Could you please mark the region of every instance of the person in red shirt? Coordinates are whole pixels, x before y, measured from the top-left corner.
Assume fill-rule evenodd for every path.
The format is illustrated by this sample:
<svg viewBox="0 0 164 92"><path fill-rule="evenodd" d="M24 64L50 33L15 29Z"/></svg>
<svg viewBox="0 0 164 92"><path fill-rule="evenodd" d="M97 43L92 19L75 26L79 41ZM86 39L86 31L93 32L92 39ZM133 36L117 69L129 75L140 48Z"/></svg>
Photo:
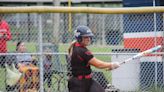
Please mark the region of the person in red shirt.
<svg viewBox="0 0 164 92"><path fill-rule="evenodd" d="M6 53L7 51L7 41L11 40L11 35L10 28L8 24L3 18L4 14L0 14L0 53ZM5 59L5 55L0 55L0 66L3 67L4 67Z"/></svg>
<svg viewBox="0 0 164 92"><path fill-rule="evenodd" d="M105 90L93 79L92 78L92 73L91 66L93 66L100 69L105 69L112 70L117 68L121 65L117 62L105 62L101 60L100 60L95 57L94 56L91 51L87 49L87 47L91 42L92 37L94 36L90 29L86 26L78 26L76 30L75 31L75 35L76 41L71 43L71 44L68 50L69 54L70 61L71 65L71 69L72 77L71 76L68 82L68 86L69 92L105 92Z"/></svg>

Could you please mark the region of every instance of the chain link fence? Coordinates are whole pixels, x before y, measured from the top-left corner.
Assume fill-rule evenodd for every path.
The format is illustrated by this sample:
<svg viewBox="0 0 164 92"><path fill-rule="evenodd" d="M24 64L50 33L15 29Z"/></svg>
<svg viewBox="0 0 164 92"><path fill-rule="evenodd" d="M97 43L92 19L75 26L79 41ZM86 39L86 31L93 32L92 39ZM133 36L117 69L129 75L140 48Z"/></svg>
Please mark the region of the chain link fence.
<svg viewBox="0 0 164 92"><path fill-rule="evenodd" d="M71 15L72 23L71 30L69 30L69 19L68 14L64 13L47 13L43 14L33 13L18 13L14 14L4 14L3 19L5 19L9 25L11 33L12 39L7 42L7 46L8 52L0 54L2 59L1 58L0 77L0 91L6 91L25 92L24 90L30 89L30 90L34 89L37 90L42 89L46 92L50 90L54 92L68 92L67 86L68 74L69 73L68 68L67 50L71 41L75 40L73 33L75 29L78 25L88 25L94 34L94 38L92 40L92 44L88 47L94 54L96 58L103 60L107 62L113 62L117 61L121 62L137 53L158 45L162 45L163 47L164 41L164 20L163 13L135 14L85 14L79 13ZM163 63L164 61L163 56L162 49L155 54L142 57L126 64L122 65L119 69L112 71L108 71L97 69L92 66L93 72L93 78L99 82L107 92L116 89L123 91L142 91L163 92L164 86L164 67ZM16 64L18 57L24 55L31 56L33 65L29 65L30 69L24 69L27 67L22 67L22 73L20 78L16 84L11 85L8 81L9 76L8 71L5 67L5 62L13 71L12 66L14 64L17 70L17 64ZM27 52L21 54L16 51L17 43L21 41L25 43L24 46L27 50ZM51 66L50 70L47 70L49 74L46 74L45 66ZM51 63L46 60L46 56L50 59ZM47 61L49 63L44 63ZM17 75L18 73L14 74Z"/></svg>

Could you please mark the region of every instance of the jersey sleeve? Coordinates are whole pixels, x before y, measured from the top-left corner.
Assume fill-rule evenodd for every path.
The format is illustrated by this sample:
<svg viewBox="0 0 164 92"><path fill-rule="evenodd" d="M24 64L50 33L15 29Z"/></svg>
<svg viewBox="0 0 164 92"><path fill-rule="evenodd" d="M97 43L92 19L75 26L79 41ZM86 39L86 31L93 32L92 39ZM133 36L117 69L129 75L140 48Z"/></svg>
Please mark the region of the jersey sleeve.
<svg viewBox="0 0 164 92"><path fill-rule="evenodd" d="M86 49L84 50L83 51L82 57L85 59L86 64L87 63L94 57L92 53L90 53L92 52Z"/></svg>

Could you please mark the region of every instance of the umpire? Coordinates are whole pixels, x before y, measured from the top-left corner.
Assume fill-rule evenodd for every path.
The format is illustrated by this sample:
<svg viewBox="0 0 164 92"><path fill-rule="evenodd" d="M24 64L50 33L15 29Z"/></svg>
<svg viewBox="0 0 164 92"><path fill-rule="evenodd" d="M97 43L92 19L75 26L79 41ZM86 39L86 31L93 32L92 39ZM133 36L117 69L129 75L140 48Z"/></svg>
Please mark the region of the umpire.
<svg viewBox="0 0 164 92"><path fill-rule="evenodd" d="M91 42L92 37L94 36L90 29L86 26L81 25L83 26L78 26L76 30L75 31L75 35L76 41L72 42L68 50L69 51L69 55L71 64L71 71L73 76L69 79L68 84L68 86L69 92L105 92L105 91L96 81L92 79L92 73L91 75L92 70L91 69L91 65L97 67L95 68L104 69L108 69L110 70L118 68L120 66L118 62L113 62L111 63L102 61L94 57L92 53L87 48L87 47Z"/></svg>

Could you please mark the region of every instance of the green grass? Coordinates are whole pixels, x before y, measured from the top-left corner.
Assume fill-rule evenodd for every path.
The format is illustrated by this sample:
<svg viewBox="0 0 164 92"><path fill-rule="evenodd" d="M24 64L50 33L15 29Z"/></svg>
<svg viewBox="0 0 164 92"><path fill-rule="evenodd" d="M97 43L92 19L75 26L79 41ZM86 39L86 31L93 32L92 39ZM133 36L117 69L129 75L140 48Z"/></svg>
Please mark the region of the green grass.
<svg viewBox="0 0 164 92"><path fill-rule="evenodd" d="M94 46L90 46L88 47L90 51L91 50L93 53L102 52L107 52L105 53L110 52L111 52L111 48L110 48L106 46L107 47L103 47L97 46L98 47ZM31 43L33 42L27 43L28 42L25 43L27 48L28 52L37 52L37 50L38 48L36 44L38 43ZM67 53L67 52L69 45L67 44L59 44L58 48L59 46L59 54L60 52L63 53ZM10 41L9 43L8 41L8 52L15 52L16 46L16 42L14 42ZM101 60L106 61L110 61L111 59L112 58L108 55L95 55L95 57ZM65 60L65 56L61 56L61 61L64 61Z"/></svg>
<svg viewBox="0 0 164 92"><path fill-rule="evenodd" d="M12 52L16 51L16 44L18 43L10 41L7 43L8 52ZM33 42L29 43L26 43L26 45L28 52L36 52L36 43L31 43Z"/></svg>
<svg viewBox="0 0 164 92"><path fill-rule="evenodd" d="M111 52L111 48L107 46L96 46L90 45L92 46L88 46L88 49L92 51L93 52ZM59 51L62 52L67 52L68 50L69 44L59 44Z"/></svg>
<svg viewBox="0 0 164 92"><path fill-rule="evenodd" d="M0 80L0 91L4 91L5 89L5 69L4 68L0 68L0 75L1 73Z"/></svg>
<svg viewBox="0 0 164 92"><path fill-rule="evenodd" d="M88 49L92 51L93 52L111 52L111 48L110 48L107 46L88 46ZM36 52L37 47L38 49L37 44L39 43L30 42L26 42L26 46L29 52ZM7 44L9 52L14 51L15 51L16 46L16 42L9 41ZM68 50L69 44L59 44L59 52L67 52Z"/></svg>

